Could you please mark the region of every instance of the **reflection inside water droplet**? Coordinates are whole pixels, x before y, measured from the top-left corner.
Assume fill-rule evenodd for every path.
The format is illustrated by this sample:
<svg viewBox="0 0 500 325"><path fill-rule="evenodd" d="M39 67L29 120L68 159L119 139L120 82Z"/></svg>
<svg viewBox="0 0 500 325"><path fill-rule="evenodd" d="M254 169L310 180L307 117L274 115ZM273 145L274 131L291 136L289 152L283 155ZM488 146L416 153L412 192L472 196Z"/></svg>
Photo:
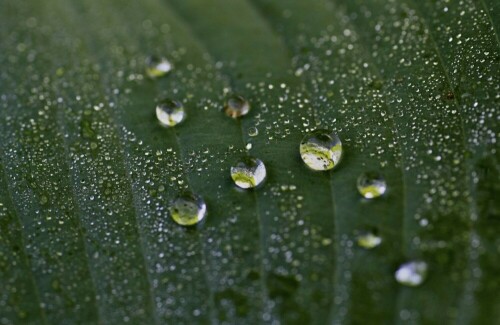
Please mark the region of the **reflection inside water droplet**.
<svg viewBox="0 0 500 325"><path fill-rule="evenodd" d="M357 187L360 194L365 198L370 199L378 197L382 195L386 192L387 187L386 182L382 175L377 172L365 172L358 177L357 183Z"/></svg>
<svg viewBox="0 0 500 325"><path fill-rule="evenodd" d="M178 197L170 203L169 210L170 214L173 220L180 225L187 226L194 225L198 223L204 219L206 215L206 205L204 201L200 196L190 193L185 193Z"/></svg>
<svg viewBox="0 0 500 325"><path fill-rule="evenodd" d="M186 116L184 106L179 102L174 100L168 99L163 99L156 107L156 115L159 121L163 126L168 127L172 127L178 124L184 120Z"/></svg>
<svg viewBox="0 0 500 325"><path fill-rule="evenodd" d="M331 131L320 129L308 133L302 140L300 144L300 155L305 164L310 168L314 170L329 170L335 167L339 163L342 153L342 145L338 136Z"/></svg>
<svg viewBox="0 0 500 325"><path fill-rule="evenodd" d="M259 159L248 157L237 163L235 166L231 167L231 176L233 180L237 186L244 189L251 188L255 187L261 184L264 180L266 176L266 169L264 163Z"/></svg>

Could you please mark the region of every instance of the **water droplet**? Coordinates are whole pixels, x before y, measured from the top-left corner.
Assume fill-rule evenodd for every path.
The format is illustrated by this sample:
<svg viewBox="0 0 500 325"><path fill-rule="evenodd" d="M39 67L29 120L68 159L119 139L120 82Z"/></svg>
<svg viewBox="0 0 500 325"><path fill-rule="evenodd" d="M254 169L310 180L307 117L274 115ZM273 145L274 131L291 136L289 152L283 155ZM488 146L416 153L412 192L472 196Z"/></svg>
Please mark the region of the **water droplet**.
<svg viewBox="0 0 500 325"><path fill-rule="evenodd" d="M357 187L360 194L365 198L370 199L378 197L382 195L386 192L387 187L386 182L382 175L377 172L365 172L358 177L357 183Z"/></svg>
<svg viewBox="0 0 500 325"><path fill-rule="evenodd" d="M159 78L164 76L169 72L172 70L173 66L170 61L169 61L165 58L159 58L155 56L151 56L146 59L146 74L151 78Z"/></svg>
<svg viewBox="0 0 500 325"><path fill-rule="evenodd" d="M395 275L396 280L401 284L413 287L418 286L423 283L427 276L428 266L426 262L420 261L411 261L401 265L396 272Z"/></svg>
<svg viewBox="0 0 500 325"><path fill-rule="evenodd" d="M323 238L321 242L323 246L327 246L331 245L332 241L330 238Z"/></svg>
<svg viewBox="0 0 500 325"><path fill-rule="evenodd" d="M187 226L194 225L198 223L205 218L206 214L206 205L204 201L200 196L190 193L184 193L171 202L171 204L169 208L170 214L173 220L180 225Z"/></svg>
<svg viewBox="0 0 500 325"><path fill-rule="evenodd" d="M382 238L374 233L370 232L366 232L361 234L357 237L357 242L359 246L367 249L371 249L376 247L381 244L382 240Z"/></svg>
<svg viewBox="0 0 500 325"><path fill-rule="evenodd" d="M156 115L161 124L166 127L172 127L178 124L184 120L186 116L185 111L183 105L179 102L174 100L168 99L163 99L156 107Z"/></svg>
<svg viewBox="0 0 500 325"><path fill-rule="evenodd" d="M300 154L302 159L308 167L314 170L329 170L335 167L339 163L342 153L342 145L338 136L334 133L328 130L319 129L308 133L302 140L300 144Z"/></svg>
<svg viewBox="0 0 500 325"><path fill-rule="evenodd" d="M248 135L252 137L257 136L258 134L258 129L255 127L250 127L248 130Z"/></svg>
<svg viewBox="0 0 500 325"><path fill-rule="evenodd" d="M234 95L230 97L229 97L224 108L225 114L233 118L237 118L245 115L249 112L250 108L250 105L248 101L242 97L238 95Z"/></svg>
<svg viewBox="0 0 500 325"><path fill-rule="evenodd" d="M266 176L266 169L264 163L259 159L248 157L241 161L231 168L231 176L233 180L237 186L244 189L251 188L255 187L261 184L264 180Z"/></svg>
<svg viewBox="0 0 500 325"><path fill-rule="evenodd" d="M44 205L47 204L49 200L48 200L47 196L43 195L40 197L40 204Z"/></svg>

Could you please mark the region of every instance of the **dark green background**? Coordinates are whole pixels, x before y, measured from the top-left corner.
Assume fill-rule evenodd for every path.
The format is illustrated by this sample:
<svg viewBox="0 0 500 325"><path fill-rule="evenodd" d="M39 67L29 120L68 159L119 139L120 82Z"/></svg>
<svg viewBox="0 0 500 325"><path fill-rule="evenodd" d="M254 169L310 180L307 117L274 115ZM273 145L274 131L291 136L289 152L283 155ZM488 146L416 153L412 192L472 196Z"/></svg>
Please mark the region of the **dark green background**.
<svg viewBox="0 0 500 325"><path fill-rule="evenodd" d="M1 0L0 13L0 324L124 324L266 323L299 324L500 324L500 168L498 151L500 92L500 4L494 0L349 0L276 1L264 0L60 0L38 1ZM298 145L305 133L316 128L330 128L339 134L345 151L340 165L332 172L312 172L299 160ZM203 196L208 204L208 219L196 229L179 228L167 215L168 202L186 188ZM248 142L252 145L249 153L263 160L269 173L265 185L257 190L237 191L229 176L229 167L245 155ZM163 129L154 118L155 103L164 96L183 101L189 118L174 129ZM420 258L429 264L429 277L417 288L402 287L394 279L394 272L401 263ZM381 171L387 180L388 193L370 202L361 198L355 187L357 176L368 170ZM226 92L237 92L249 100L253 110L241 120L230 119L221 112ZM165 79L149 80L143 76L145 58L152 54L167 57L176 67ZM356 245L358 232L375 230L383 239L381 246L369 251ZM248 128L258 128L259 136L249 137Z"/></svg>

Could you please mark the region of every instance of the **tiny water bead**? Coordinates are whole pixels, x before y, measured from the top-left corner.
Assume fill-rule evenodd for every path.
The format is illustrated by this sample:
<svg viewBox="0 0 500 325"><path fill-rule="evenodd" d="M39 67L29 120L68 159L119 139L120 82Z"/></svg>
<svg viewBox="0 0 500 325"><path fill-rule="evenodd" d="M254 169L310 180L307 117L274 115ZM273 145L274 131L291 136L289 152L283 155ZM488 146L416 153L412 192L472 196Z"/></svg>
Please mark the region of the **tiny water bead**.
<svg viewBox="0 0 500 325"><path fill-rule="evenodd" d="M172 218L177 224L184 226L189 226L194 225L198 223L204 219L206 215L206 205L204 201L200 196L190 193L184 193L172 201L169 207L169 211Z"/></svg>
<svg viewBox="0 0 500 325"><path fill-rule="evenodd" d="M146 73L149 77L153 79L162 77L164 76L172 70L173 66L170 61L165 58L160 58L155 56L151 56L146 59Z"/></svg>
<svg viewBox="0 0 500 325"><path fill-rule="evenodd" d="M237 186L244 189L253 188L259 185L263 182L266 177L267 172L264 163L260 159L248 157L241 161L231 168L231 176L233 180Z"/></svg>
<svg viewBox="0 0 500 325"><path fill-rule="evenodd" d="M380 173L376 172L365 172L358 177L357 183L357 187L360 194L365 198L370 199L378 197L382 195L386 192L387 186L386 182L384 178Z"/></svg>
<svg viewBox="0 0 500 325"><path fill-rule="evenodd" d="M231 95L227 100L224 108L224 112L229 116L233 118L237 118L246 115L250 110L250 105L248 101L244 98L242 96L236 95Z"/></svg>
<svg viewBox="0 0 500 325"><path fill-rule="evenodd" d="M258 133L259 133L257 128L255 127L250 127L248 130L248 135L252 137L254 137L258 135Z"/></svg>
<svg viewBox="0 0 500 325"><path fill-rule="evenodd" d="M426 262L420 261L411 261L401 265L396 272L395 275L396 280L401 284L413 287L418 286L424 282L427 276L428 266Z"/></svg>
<svg viewBox="0 0 500 325"><path fill-rule="evenodd" d="M185 110L183 105L179 102L174 100L168 99L163 99L156 107L156 115L159 121L163 126L168 127L172 127L178 124L184 120L186 116Z"/></svg>
<svg viewBox="0 0 500 325"><path fill-rule="evenodd" d="M382 238L375 233L371 232L366 232L359 234L357 237L357 244L361 247L368 249L370 249L374 248L378 246L382 243Z"/></svg>
<svg viewBox="0 0 500 325"><path fill-rule="evenodd" d="M335 167L339 163L342 153L342 145L338 136L330 130L318 129L307 134L302 140L300 144L300 155L305 164L311 169L319 171L329 170Z"/></svg>

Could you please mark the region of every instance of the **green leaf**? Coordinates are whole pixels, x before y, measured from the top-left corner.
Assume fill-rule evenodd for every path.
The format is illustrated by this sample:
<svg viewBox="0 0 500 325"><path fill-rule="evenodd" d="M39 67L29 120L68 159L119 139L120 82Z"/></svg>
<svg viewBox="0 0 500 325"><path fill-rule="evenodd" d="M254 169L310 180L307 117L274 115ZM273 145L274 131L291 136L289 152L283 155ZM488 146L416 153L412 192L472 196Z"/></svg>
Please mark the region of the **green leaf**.
<svg viewBox="0 0 500 325"><path fill-rule="evenodd" d="M267 0L19 1L3 0L0 12L0 307L0 324L68 324L81 323L184 324L207 323L248 324L371 324L416 323L494 324L500 317L500 240L500 167L497 141L500 130L500 6L494 0L368 0L271 1ZM332 172L312 172L299 157L299 144L305 133L320 128L334 130L342 140L343 158ZM204 197L209 213L204 223L188 229L174 223L168 213L169 202L187 189ZM264 184L254 190L237 190L230 176L230 167L249 154L265 162L268 176ZM166 97L183 102L188 118L173 128L162 128L154 114L156 103ZM428 277L420 287L406 287L396 281L393 274L403 262L422 259L429 266ZM389 188L381 198L364 200L356 188L357 177L368 170L382 173ZM240 94L250 102L251 112L238 120L227 117L222 110L228 93ZM167 58L175 66L168 75L152 80L145 75L145 60L151 55ZM357 245L357 236L365 231L377 232L383 242L371 250Z"/></svg>

